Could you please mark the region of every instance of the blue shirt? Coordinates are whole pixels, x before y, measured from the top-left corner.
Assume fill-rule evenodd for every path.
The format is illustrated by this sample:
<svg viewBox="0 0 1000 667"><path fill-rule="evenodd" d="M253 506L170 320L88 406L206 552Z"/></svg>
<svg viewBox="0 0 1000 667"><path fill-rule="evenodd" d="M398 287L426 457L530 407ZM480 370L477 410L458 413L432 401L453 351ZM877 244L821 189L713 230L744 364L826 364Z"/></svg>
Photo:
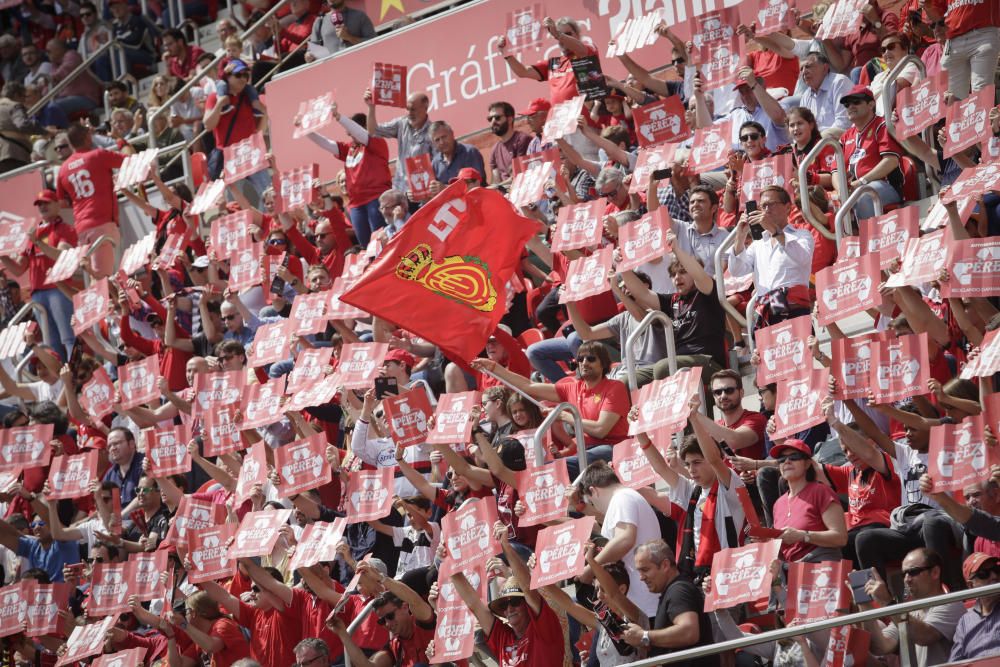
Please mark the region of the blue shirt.
<svg viewBox="0 0 1000 667"><path fill-rule="evenodd" d="M28 560L31 568L39 568L46 571L51 582L55 583L64 582L63 571L64 566L80 563L80 544L73 541L53 541L47 551L37 538L29 536L20 536L18 540L17 555Z"/></svg>
<svg viewBox="0 0 1000 667"><path fill-rule="evenodd" d="M451 179L457 177L459 170L469 167L476 169L479 173L483 183L487 182L482 154L475 148L467 144L456 142L454 155L450 163L446 162L443 154L435 150L432 154L432 165L437 180L444 185L448 184Z"/></svg>
<svg viewBox="0 0 1000 667"><path fill-rule="evenodd" d="M996 605L988 616L982 616L978 600L959 620L954 632L950 661L956 662L1000 655L1000 605Z"/></svg>
<svg viewBox="0 0 1000 667"><path fill-rule="evenodd" d="M124 508L135 498L139 481L142 476L142 464L144 457L143 453L136 451L128 468L123 474L118 465L112 465L104 475L103 481L108 481L116 483L120 489L121 504Z"/></svg>

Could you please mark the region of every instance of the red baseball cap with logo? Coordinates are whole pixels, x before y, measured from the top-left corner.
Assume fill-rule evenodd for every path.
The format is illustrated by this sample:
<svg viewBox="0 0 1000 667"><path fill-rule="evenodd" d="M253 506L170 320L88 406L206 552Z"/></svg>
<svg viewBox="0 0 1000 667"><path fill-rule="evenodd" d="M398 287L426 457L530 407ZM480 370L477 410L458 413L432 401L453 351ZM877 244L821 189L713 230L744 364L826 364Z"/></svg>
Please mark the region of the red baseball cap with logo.
<svg viewBox="0 0 1000 667"><path fill-rule="evenodd" d="M520 111L518 115L531 115L543 111L549 111L551 108L551 102L545 98L536 98L529 103L528 107Z"/></svg>
<svg viewBox="0 0 1000 667"><path fill-rule="evenodd" d="M773 445L770 451L770 456L777 456L783 453L792 453L787 450L793 450L804 454L809 457L812 457L813 453L809 445L800 439L794 438L788 438L779 444Z"/></svg>
<svg viewBox="0 0 1000 667"><path fill-rule="evenodd" d="M968 581L972 579L974 574L979 571L982 566L992 561L996 565L999 559L995 556L980 552L975 552L968 557L964 562L963 567L963 575L965 580Z"/></svg>
<svg viewBox="0 0 1000 667"><path fill-rule="evenodd" d="M55 190L47 189L39 192L36 196L34 203L34 205L44 202L58 202L59 198Z"/></svg>

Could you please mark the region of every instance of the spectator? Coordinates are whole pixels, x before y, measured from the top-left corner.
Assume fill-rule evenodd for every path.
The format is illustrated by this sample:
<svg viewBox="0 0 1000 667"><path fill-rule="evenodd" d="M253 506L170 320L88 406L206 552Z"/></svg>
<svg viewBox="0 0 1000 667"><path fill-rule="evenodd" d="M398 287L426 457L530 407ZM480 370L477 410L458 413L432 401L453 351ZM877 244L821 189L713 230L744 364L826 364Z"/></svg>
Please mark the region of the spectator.
<svg viewBox="0 0 1000 667"><path fill-rule="evenodd" d="M516 76L537 81L547 81L549 85L549 102L554 105L574 98L579 95L571 61L587 56L597 56L598 50L584 42L578 22L569 17L564 17L557 20L546 17L543 22L545 29L557 42L561 51L559 56L528 66L521 63L516 56L507 52L508 46L506 36L502 35L497 40L497 47L506 62Z"/></svg>
<svg viewBox="0 0 1000 667"><path fill-rule="evenodd" d="M149 68L156 62L154 42L155 38L155 31L146 17L133 13L127 0L109 0L108 6L112 17L111 25L113 36L124 48L125 58L130 72L138 66Z"/></svg>
<svg viewBox="0 0 1000 667"><path fill-rule="evenodd" d="M900 33L901 26L899 16L895 13L884 10L880 5L878 0L868 0L861 8L862 19L860 29L851 32L845 37L833 40L825 39L822 42L834 71L849 73L852 82L856 84L861 80L862 70L869 62L878 57L882 40L891 35ZM869 72L868 81L874 76L874 72Z"/></svg>
<svg viewBox="0 0 1000 667"><path fill-rule="evenodd" d="M467 168L476 169L481 182L487 181L482 154L474 146L457 141L450 125L444 121L435 121L430 124L429 132L434 148L432 155L432 164L437 182L430 185L431 192L435 194L456 178L461 170Z"/></svg>
<svg viewBox="0 0 1000 667"><path fill-rule="evenodd" d="M162 37L163 54L162 59L167 65L167 73L171 76L186 81L197 73L197 63L200 57L204 52L201 48L195 45L189 45L185 36L182 31L176 28L171 28L163 32Z"/></svg>
<svg viewBox="0 0 1000 667"><path fill-rule="evenodd" d="M80 19L84 29L78 40L77 50L84 61L95 53L100 47L113 39L113 34L111 26L99 17L97 8L92 2L86 1L80 4ZM99 80L106 82L113 80L110 54L106 53L97 58L90 67Z"/></svg>
<svg viewBox="0 0 1000 667"><path fill-rule="evenodd" d="M1000 14L997 7L988 2L965 4L951 0L933 0L924 7L927 17L934 22L945 20L947 38L940 66L948 72L948 91L958 99L964 99L970 92L976 92L993 82L997 58L1000 51Z"/></svg>
<svg viewBox="0 0 1000 667"><path fill-rule="evenodd" d="M552 146L549 144L543 144L542 139L542 134L549 110L551 109L551 104L546 98L536 98L530 102L528 107L518 113L525 117L532 132L531 142L529 143L527 154L529 155L541 152L547 148Z"/></svg>
<svg viewBox="0 0 1000 667"><path fill-rule="evenodd" d="M65 134L59 131L69 128L69 121L67 115L61 107L50 101L44 105L31 119L56 137L52 146L56 147L61 143L71 150ZM41 99L43 95L43 90L39 83L25 85L25 96L24 105L27 110L31 110ZM63 158L69 156L71 152L65 152L56 161L61 162ZM57 154L60 149L56 148Z"/></svg>
<svg viewBox="0 0 1000 667"><path fill-rule="evenodd" d="M44 89L48 87L52 72L52 64L43 60L37 46L33 44L27 44L21 48L21 59L26 69L23 82L25 86L36 84L40 85Z"/></svg>
<svg viewBox="0 0 1000 667"><path fill-rule="evenodd" d="M291 0L289 5L290 13L280 20L280 29L277 33L277 46L281 55L287 58L279 68L282 72L305 63L305 50L298 47L303 43L307 41L312 33L317 16L311 9L309 0Z"/></svg>
<svg viewBox="0 0 1000 667"><path fill-rule="evenodd" d="M873 77L868 85L875 98L876 104L875 112L877 116L884 117L885 113L882 103L882 92L889 74L902 59L910 55L910 41L904 34L884 36L881 46L884 63L884 68ZM916 64L911 62L905 66L894 81L895 90L890 89L890 95L896 95L898 91L911 86L920 79L920 71Z"/></svg>
<svg viewBox="0 0 1000 667"><path fill-rule="evenodd" d="M47 523L39 514L34 513L30 525L32 535L24 535L5 520L0 520L0 544L15 553L27 562L27 568L38 568L45 571L49 580L54 583L64 582L64 567L80 562L78 542L54 540Z"/></svg>
<svg viewBox="0 0 1000 667"><path fill-rule="evenodd" d="M802 80L806 88L800 99L800 105L810 110L816 119L818 125L825 136L839 137L851 124L845 109L840 101L852 88L852 82L848 77L831 71L830 61L820 52L810 52L801 64Z"/></svg>
<svg viewBox="0 0 1000 667"><path fill-rule="evenodd" d="M27 66L19 55L17 38L11 33L0 35L0 77L6 82L23 82L28 70Z"/></svg>
<svg viewBox="0 0 1000 667"><path fill-rule="evenodd" d="M432 147L430 132L430 122L428 114L430 103L428 96L422 92L413 92L408 96L406 104L406 114L385 123L377 123L375 105L371 90L367 89L364 95L364 101L367 106L367 128L374 128L374 136L380 138L395 138L398 143L396 167L392 182L392 187L403 192L408 191L406 175L405 158L423 154L430 154Z"/></svg>
<svg viewBox="0 0 1000 667"><path fill-rule="evenodd" d="M146 108L135 98L129 95L129 90L127 85L120 81L112 81L107 88L106 98L109 108L114 109L124 109L134 114L139 113L145 115Z"/></svg>
<svg viewBox="0 0 1000 667"><path fill-rule="evenodd" d="M129 513L134 500L137 504L138 489L142 473L144 454L136 450L136 440L134 434L129 429L122 427L116 427L109 432L107 438L107 446L108 458L111 466L104 476L104 481L115 482L121 490L121 501L124 515Z"/></svg>
<svg viewBox="0 0 1000 667"><path fill-rule="evenodd" d="M98 105L101 97L100 85L88 71L74 79L61 90L54 101L68 116L81 112L89 111ZM83 61L78 52L69 50L63 40L58 38L53 38L46 44L46 51L53 68L51 76L53 84L57 84L70 75Z"/></svg>
<svg viewBox="0 0 1000 667"><path fill-rule="evenodd" d="M847 114L852 125L841 137L848 166L849 189L853 190L860 185L870 185L878 194L884 207L902 201L903 175L901 167L901 158L903 151L896 140L889 134L884 119L876 115L874 96L868 88L858 85L840 99L840 103L847 109ZM874 216L874 203L871 197L866 195L859 200L854 209L854 213L860 220Z"/></svg>
<svg viewBox="0 0 1000 667"><path fill-rule="evenodd" d="M955 662L983 658L1000 654L1000 635L997 631L997 611L1000 607L997 596L984 596L976 599L975 603L959 620L955 629L949 662ZM972 589L1000 583L1000 563L996 557L977 552L970 555L963 563L963 573L967 583Z"/></svg>
<svg viewBox="0 0 1000 667"><path fill-rule="evenodd" d="M763 80L749 68L743 68L739 73L735 87L742 105L736 107L730 115L735 125L739 127L741 136L746 123L753 121L760 127L761 139L766 139L765 145L768 152L773 152L780 146L787 143L789 139L785 109L779 103L769 92Z"/></svg>
<svg viewBox="0 0 1000 667"><path fill-rule="evenodd" d="M330 11L317 19L313 24L310 37L311 44L319 45L329 54L333 54L361 42L372 38L376 34L371 19L361 10L347 6L346 0L326 0ZM305 62L313 62L317 57L311 48L305 55Z"/></svg>
<svg viewBox="0 0 1000 667"><path fill-rule="evenodd" d="M1000 521L997 517L1000 513L1000 487L997 483L997 469L994 467L988 480L967 487L962 491L967 505L959 504L949 493L933 492L933 479L925 473L920 479L920 491L926 494L935 502L953 519L961 525L965 533L966 551L980 552L1000 556Z"/></svg>
<svg viewBox="0 0 1000 667"><path fill-rule="evenodd" d="M215 140L215 148L208 160L208 173L213 178L217 178L221 173L223 166L223 148L244 140L256 132L262 131L266 124L267 116L262 102L252 100L248 90L250 75L250 71L242 61L234 61L227 65L224 76L226 82L228 94L220 98L216 93L210 93L205 100L205 109L203 121L205 128L213 132ZM269 187L270 182L267 170L257 172L247 178L259 196ZM263 110L259 115L254 112Z"/></svg>
<svg viewBox="0 0 1000 667"><path fill-rule="evenodd" d="M307 637L299 642L294 648L294 652L297 666L302 667L313 665L320 667L327 666L331 664L330 650L327 644L321 639L313 637Z"/></svg>
<svg viewBox="0 0 1000 667"><path fill-rule="evenodd" d="M490 159L491 175L491 181L495 184L509 181L512 175L512 165L515 158L526 154L531 140L529 135L514 129L515 112L513 106L506 102L498 102L490 105L487 120L490 125L491 130L499 139L493 147Z"/></svg>
<svg viewBox="0 0 1000 667"><path fill-rule="evenodd" d="M31 143L31 134L43 132L42 128L37 125L28 117L24 105L24 85L14 82L9 82L4 84L0 94L0 174L30 163Z"/></svg>

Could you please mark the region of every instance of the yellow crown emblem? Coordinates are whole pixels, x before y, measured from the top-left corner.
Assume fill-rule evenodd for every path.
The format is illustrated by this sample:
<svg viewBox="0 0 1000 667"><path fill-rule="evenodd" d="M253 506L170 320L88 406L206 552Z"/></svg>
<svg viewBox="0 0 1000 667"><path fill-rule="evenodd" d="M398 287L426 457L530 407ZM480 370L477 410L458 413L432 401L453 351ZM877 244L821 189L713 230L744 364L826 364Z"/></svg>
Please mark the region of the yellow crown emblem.
<svg viewBox="0 0 1000 667"><path fill-rule="evenodd" d="M434 293L484 312L492 311L496 304L497 296L488 267L478 257L460 256L449 256L440 261L434 259L430 245L420 244L400 259L395 270L395 275L401 279L418 283Z"/></svg>

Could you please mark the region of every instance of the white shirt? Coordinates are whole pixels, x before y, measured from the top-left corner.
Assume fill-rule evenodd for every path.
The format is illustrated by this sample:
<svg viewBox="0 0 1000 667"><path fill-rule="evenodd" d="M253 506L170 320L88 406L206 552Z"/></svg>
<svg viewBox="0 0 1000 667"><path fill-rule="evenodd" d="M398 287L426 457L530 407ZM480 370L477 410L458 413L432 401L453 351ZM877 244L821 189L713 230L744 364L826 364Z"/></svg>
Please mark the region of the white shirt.
<svg viewBox="0 0 1000 667"><path fill-rule="evenodd" d="M358 420L353 431L351 445L351 451L365 463L379 468L386 467L396 468L395 452L396 446L390 437L368 439L369 423ZM424 444L404 448L404 460L413 465L419 462L429 461L430 447ZM395 481L395 494L402 498L421 495L410 481L402 476L396 476Z"/></svg>
<svg viewBox="0 0 1000 667"><path fill-rule="evenodd" d="M821 130L836 127L846 130L852 124L847 116L847 108L840 104L840 98L849 93L853 86L853 82L846 76L830 72L823 81L817 92L807 87L801 96L800 105L811 110L816 118L818 126Z"/></svg>
<svg viewBox="0 0 1000 667"><path fill-rule="evenodd" d="M739 545L729 545L725 519L731 517L738 531L747 520L737 490L746 486L736 473L730 470L730 480L727 488L720 483L717 497L715 523L719 544L726 548L727 546L734 547ZM679 475L677 485L668 486L668 495L672 503L686 510L697 486L695 481ZM700 533L703 519L702 512L708 497L708 489L704 488L696 506L695 515L692 521L693 535L693 545L697 551L701 538Z"/></svg>
<svg viewBox="0 0 1000 667"><path fill-rule="evenodd" d="M621 560L629 574L630 579L629 590L627 597L649 617L655 617L660 595L651 592L641 580L635 566L635 548L650 541L661 538L658 521L650 505L634 490L622 486L615 492L610 501L601 528L601 534L609 540L613 538L617 527L621 524L628 524L636 527L635 544Z"/></svg>
<svg viewBox="0 0 1000 667"><path fill-rule="evenodd" d="M809 286L814 240L809 231L799 229L787 224L784 228L785 243L772 242L772 238L769 232L765 231L762 239L754 241L742 252L737 255L731 247L728 254L728 263L730 274L735 278L744 276L752 272L755 287L758 294L762 295L777 289L798 285Z"/></svg>

